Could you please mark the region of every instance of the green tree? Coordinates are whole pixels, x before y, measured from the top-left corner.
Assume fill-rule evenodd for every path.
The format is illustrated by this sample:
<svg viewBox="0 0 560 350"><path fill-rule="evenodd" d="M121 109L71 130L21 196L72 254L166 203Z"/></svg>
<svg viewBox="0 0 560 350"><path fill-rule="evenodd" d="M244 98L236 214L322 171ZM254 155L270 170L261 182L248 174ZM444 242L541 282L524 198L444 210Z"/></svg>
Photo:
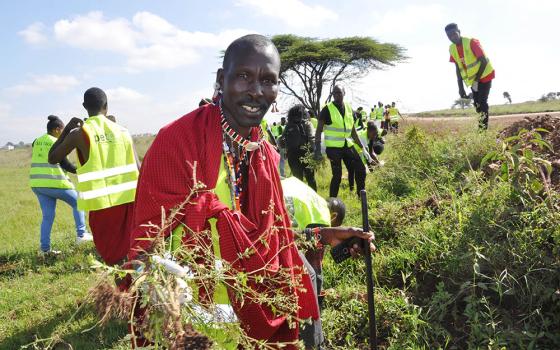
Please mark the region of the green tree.
<svg viewBox="0 0 560 350"><path fill-rule="evenodd" d="M505 91L504 93L503 91L503 96L508 102L510 104L512 103L511 96L509 93L510 92Z"/></svg>
<svg viewBox="0 0 560 350"><path fill-rule="evenodd" d="M343 81L348 82L363 77L371 70L387 68L405 59L404 53L405 49L394 43L381 43L371 37L355 37L328 39L321 39L302 37L290 34L275 35L272 40L279 50L282 62L280 80L284 88L283 92L295 98L317 116L320 111L321 98L327 86L328 90L327 100L330 99L332 88L336 84Z"/></svg>
<svg viewBox="0 0 560 350"><path fill-rule="evenodd" d="M457 108L455 107L461 107L459 108L464 109L472 106L472 100L469 98L460 98L456 99L451 107L453 109Z"/></svg>

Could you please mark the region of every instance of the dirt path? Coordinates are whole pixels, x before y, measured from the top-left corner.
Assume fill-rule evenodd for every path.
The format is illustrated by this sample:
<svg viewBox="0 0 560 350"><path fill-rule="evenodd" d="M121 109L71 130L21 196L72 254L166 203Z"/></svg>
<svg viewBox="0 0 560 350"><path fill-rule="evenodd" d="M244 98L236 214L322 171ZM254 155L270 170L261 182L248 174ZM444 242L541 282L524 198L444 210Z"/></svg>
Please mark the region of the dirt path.
<svg viewBox="0 0 560 350"><path fill-rule="evenodd" d="M477 116L473 114L469 116L455 117L404 117L402 121L402 126L405 128L412 125L417 126L424 129L430 133L443 134L455 133L470 128L477 128ZM543 112L541 113L527 113L491 116L489 120L489 128L493 130L500 130L526 117L544 115L549 115L555 118L560 118L560 112Z"/></svg>
<svg viewBox="0 0 560 350"><path fill-rule="evenodd" d="M404 120L417 121L464 121L472 119L476 116L474 115L470 116L458 117L412 117L414 116L407 117L405 116ZM538 113L526 113L516 114L498 115L496 116L490 115L490 119L505 119L509 118L516 119L520 119L526 117L541 115L547 114L553 117L560 117L560 112L540 112Z"/></svg>

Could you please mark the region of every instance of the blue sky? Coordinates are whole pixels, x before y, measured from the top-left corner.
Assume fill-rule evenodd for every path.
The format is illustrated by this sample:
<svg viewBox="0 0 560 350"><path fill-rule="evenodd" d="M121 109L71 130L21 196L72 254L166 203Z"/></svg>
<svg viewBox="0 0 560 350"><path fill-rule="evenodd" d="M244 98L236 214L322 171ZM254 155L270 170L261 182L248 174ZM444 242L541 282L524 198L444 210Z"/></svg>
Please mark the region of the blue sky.
<svg viewBox="0 0 560 350"><path fill-rule="evenodd" d="M497 0L461 2L453 1L345 1L343 7L339 1L291 0L240 0L207 2L191 1L118 1L22 0L0 2L2 53L0 70L0 143L24 141L29 142L43 133L48 114L57 114L66 121L72 116L85 116L81 106L83 91L92 86L101 87L108 92L110 112L133 133L156 132L160 127L195 108L200 98L211 94L216 69L220 66L219 53L234 39L246 33L276 34L289 33L320 38L351 36L371 36L381 41L398 43L407 49L408 61L383 71L376 71L347 86L347 97L353 104L368 107L379 100L386 102L396 101L404 112L446 108L458 97L453 65L448 62L448 41L442 28L449 22L458 23L463 35L478 38L496 69L490 100L493 104L503 103L502 92L509 91L515 102L534 100L547 91L559 91L560 70L556 67L560 52L557 42L557 17L560 12L560 1L552 0ZM291 100L280 97L280 110L288 110Z"/></svg>

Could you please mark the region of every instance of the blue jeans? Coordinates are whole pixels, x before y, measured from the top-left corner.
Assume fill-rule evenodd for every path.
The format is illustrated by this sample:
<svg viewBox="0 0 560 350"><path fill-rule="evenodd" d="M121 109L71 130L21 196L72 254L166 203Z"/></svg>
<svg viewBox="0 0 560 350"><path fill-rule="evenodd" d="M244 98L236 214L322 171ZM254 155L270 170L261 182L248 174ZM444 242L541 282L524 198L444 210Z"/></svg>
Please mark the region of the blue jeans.
<svg viewBox="0 0 560 350"><path fill-rule="evenodd" d="M42 251L46 251L50 250L50 242L51 230L55 216L56 203L57 199L62 200L72 207L74 219L76 227L77 236L81 238L86 231L85 216L84 212L77 209L77 192L72 189L65 189L38 187L33 187L32 190L38 198L42 213L42 220L40 234L40 247Z"/></svg>

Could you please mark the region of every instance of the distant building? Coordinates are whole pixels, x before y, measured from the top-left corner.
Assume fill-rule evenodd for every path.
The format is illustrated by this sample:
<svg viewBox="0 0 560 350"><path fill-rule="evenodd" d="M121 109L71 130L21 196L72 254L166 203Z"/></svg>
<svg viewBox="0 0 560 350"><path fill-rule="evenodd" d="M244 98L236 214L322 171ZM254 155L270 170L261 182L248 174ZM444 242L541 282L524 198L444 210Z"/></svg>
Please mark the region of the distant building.
<svg viewBox="0 0 560 350"><path fill-rule="evenodd" d="M4 146L3 145L2 149L9 150L14 150L15 146L13 143L9 142Z"/></svg>

